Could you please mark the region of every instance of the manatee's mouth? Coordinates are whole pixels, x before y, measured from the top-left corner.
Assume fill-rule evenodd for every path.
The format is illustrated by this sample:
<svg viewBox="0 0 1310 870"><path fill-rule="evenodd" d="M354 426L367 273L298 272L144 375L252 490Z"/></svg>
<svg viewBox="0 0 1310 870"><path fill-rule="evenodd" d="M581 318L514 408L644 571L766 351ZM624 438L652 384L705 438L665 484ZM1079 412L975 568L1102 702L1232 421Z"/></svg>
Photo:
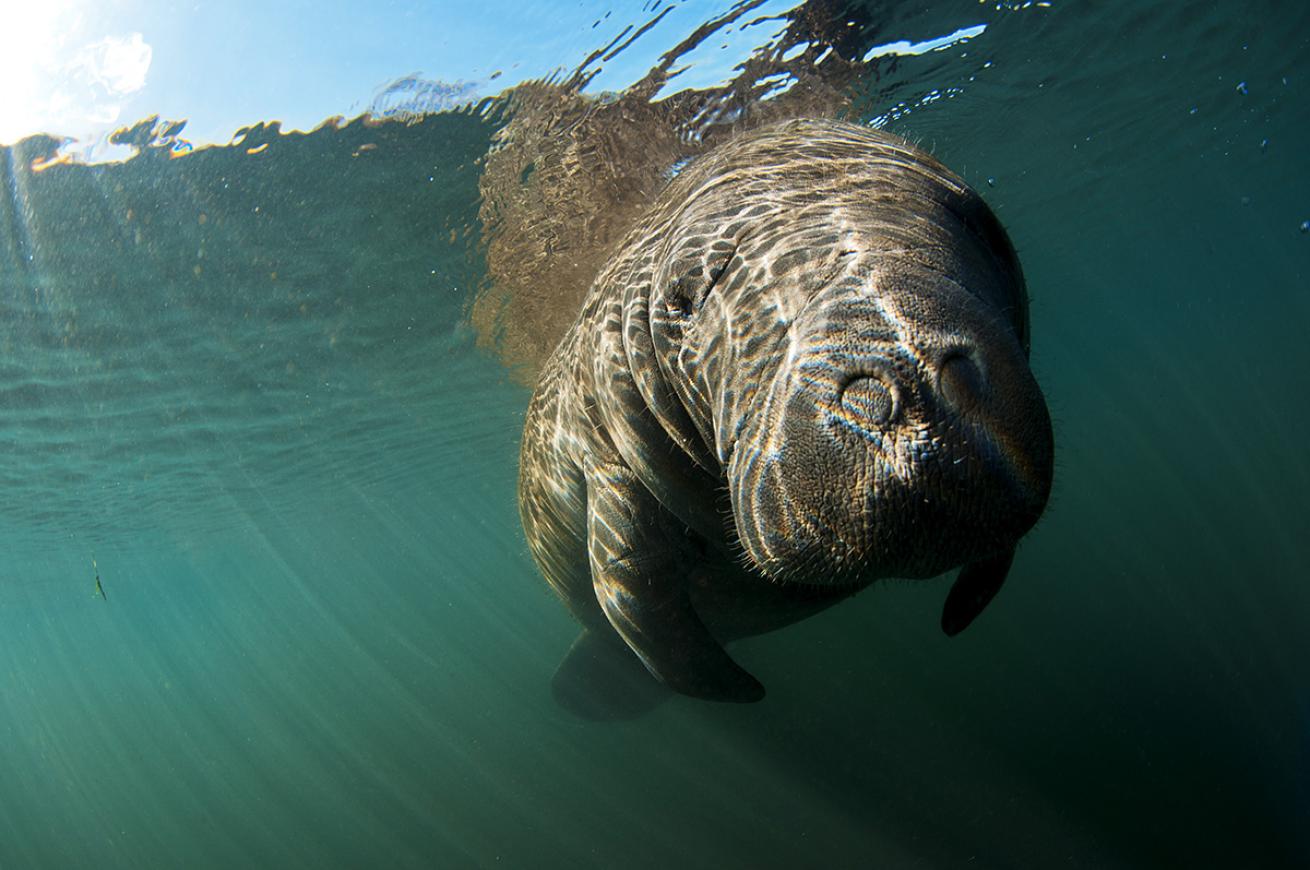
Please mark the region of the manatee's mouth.
<svg viewBox="0 0 1310 870"><path fill-rule="evenodd" d="M861 587L880 578L922 579L937 576L960 565L1010 550L1037 520L1041 507L1004 508L987 505L1010 500L1012 494L990 490L979 497L965 486L953 491L928 483L929 496L915 491L916 481L885 480L870 487L797 492L788 486L782 468L775 462L759 469L753 478L741 484L732 483L734 521L743 556L753 568L773 582L838 588Z"/></svg>
<svg viewBox="0 0 1310 870"><path fill-rule="evenodd" d="M750 566L773 582L835 587L857 587L867 583L869 568L867 553L856 544L862 531L822 520L823 513L794 492L786 479L783 464L769 459L762 450L749 446L749 439L738 439L728 466L729 489L735 530L743 557Z"/></svg>

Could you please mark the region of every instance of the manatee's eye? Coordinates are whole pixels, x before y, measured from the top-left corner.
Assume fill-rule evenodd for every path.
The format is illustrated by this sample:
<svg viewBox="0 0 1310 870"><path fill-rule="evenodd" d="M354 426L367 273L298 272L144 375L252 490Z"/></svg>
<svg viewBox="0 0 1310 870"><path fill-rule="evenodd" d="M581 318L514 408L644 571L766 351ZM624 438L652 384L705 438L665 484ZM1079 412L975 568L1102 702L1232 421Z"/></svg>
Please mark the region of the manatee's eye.
<svg viewBox="0 0 1310 870"><path fill-rule="evenodd" d="M693 310L692 302L687 290L688 280L684 278L677 278L672 281L665 295L667 309L671 315L682 317L689 317Z"/></svg>
<svg viewBox="0 0 1310 870"><path fill-rule="evenodd" d="M736 252L736 245L729 242L718 242L713 245L707 256L697 257L673 270L675 277L671 280L665 293L666 308L671 315L677 317L689 317L701 309L726 272Z"/></svg>

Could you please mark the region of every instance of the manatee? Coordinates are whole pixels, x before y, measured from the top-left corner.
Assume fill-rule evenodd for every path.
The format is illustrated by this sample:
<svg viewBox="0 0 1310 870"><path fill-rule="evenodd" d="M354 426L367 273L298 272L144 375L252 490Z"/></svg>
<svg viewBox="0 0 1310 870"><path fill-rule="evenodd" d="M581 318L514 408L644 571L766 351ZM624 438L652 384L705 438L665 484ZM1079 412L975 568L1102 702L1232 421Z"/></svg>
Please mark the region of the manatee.
<svg viewBox="0 0 1310 870"><path fill-rule="evenodd" d="M576 319L544 365L527 412L520 456L519 509L529 549L541 573L584 628L555 680L586 681L598 666L646 671L675 692L708 700L750 702L764 697L763 685L730 657L724 643L793 624L884 578L929 578L960 567L943 607L941 626L951 636L968 626L1001 588L1019 542L1046 508L1053 472L1053 434L1045 400L1030 370L1028 301L1020 265L1005 230L978 195L934 158L888 133L836 121L794 120L748 132L703 155L676 176L599 272Z"/></svg>

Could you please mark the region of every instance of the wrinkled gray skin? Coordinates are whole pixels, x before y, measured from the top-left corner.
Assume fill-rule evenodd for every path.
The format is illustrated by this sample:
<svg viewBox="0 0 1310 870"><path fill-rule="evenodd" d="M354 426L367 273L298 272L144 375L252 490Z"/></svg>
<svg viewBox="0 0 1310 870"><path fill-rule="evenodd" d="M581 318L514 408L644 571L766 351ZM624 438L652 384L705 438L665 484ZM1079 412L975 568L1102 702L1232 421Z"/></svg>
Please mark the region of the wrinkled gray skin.
<svg viewBox="0 0 1310 870"><path fill-rule="evenodd" d="M1027 299L1020 268L1005 232L977 194L932 158L889 134L837 122L793 121L749 133L710 152L676 178L598 277L576 322L543 369L526 418L520 470L520 512L530 549L544 576L596 641L621 638L655 677L680 693L718 700L757 701L764 687L730 658L721 642L801 620L883 577L927 578L964 565L946 603L941 624L950 635L964 628L996 594L1019 541L1043 512L1051 484L1053 443L1048 411L1028 366Z"/></svg>

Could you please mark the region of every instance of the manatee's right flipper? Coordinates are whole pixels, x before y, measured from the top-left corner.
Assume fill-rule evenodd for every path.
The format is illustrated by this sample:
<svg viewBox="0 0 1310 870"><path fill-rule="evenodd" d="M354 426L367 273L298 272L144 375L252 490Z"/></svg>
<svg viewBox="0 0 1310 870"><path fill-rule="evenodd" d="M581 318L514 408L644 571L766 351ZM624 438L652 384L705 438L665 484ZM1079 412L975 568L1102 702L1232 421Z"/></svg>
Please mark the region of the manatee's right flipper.
<svg viewBox="0 0 1310 870"><path fill-rule="evenodd" d="M954 636L969 626L994 597L1003 584L1011 566L1015 553L1013 548L994 556L967 564L963 567L948 594L943 610L941 623L943 631L949 636Z"/></svg>
<svg viewBox="0 0 1310 870"><path fill-rule="evenodd" d="M602 630L611 637L603 637L600 632L585 629L575 641L554 674L551 683L552 695L559 705L580 718L603 721L632 719L645 714L671 695L668 689L655 681L623 641L607 629Z"/></svg>
<svg viewBox="0 0 1310 870"><path fill-rule="evenodd" d="M630 469L616 463L595 464L587 468L589 560L597 599L611 625L654 676L677 692L714 701L754 702L765 696L763 686L733 661L701 621L690 600L685 576L686 566L678 557L687 545L675 522Z"/></svg>

